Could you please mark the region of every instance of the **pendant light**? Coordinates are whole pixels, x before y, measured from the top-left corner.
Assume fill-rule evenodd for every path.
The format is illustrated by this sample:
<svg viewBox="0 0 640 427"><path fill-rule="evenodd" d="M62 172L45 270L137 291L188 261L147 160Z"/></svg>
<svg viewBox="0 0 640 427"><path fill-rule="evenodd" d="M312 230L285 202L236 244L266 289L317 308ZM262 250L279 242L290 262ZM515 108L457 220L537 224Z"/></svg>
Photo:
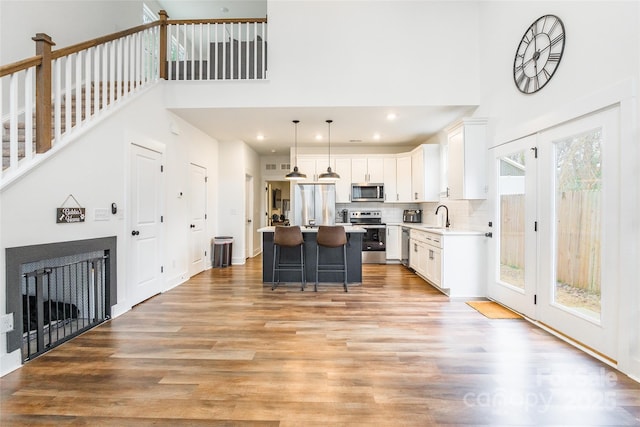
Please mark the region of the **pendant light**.
<svg viewBox="0 0 640 427"><path fill-rule="evenodd" d="M297 126L300 120L293 120L295 132L295 136L294 141L295 145L294 158L294 167L292 171L285 176L286 179L291 180L301 180L306 179L306 174L300 173L297 166Z"/></svg>
<svg viewBox="0 0 640 427"><path fill-rule="evenodd" d="M331 166L331 153L330 146L331 148L330 142L331 140L330 131L332 120L326 120L328 127L328 161L329 165L326 172L319 175L318 179L324 181L332 181L340 179L340 175L332 171Z"/></svg>

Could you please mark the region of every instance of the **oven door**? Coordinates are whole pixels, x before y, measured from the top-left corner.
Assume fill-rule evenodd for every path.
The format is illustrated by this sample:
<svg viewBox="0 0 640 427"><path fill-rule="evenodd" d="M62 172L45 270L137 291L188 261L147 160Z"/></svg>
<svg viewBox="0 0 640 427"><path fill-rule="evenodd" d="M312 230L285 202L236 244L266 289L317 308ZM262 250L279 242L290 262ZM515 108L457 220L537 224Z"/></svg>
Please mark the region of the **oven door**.
<svg viewBox="0 0 640 427"><path fill-rule="evenodd" d="M365 229L365 233L363 237L362 248L362 262L365 263L386 264L386 226L382 225L360 225Z"/></svg>

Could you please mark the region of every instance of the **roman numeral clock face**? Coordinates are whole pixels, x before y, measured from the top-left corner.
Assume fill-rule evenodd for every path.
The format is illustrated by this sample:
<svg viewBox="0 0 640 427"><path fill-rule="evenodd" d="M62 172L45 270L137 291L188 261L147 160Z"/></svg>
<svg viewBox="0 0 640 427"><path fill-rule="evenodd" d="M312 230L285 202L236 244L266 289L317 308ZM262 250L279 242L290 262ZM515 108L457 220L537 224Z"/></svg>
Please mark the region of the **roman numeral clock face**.
<svg viewBox="0 0 640 427"><path fill-rule="evenodd" d="M558 67L563 54L565 39L565 32L563 22L555 15L545 15L536 20L526 31L517 49L513 67L513 73L515 85L522 93L531 94L540 90L548 83Z"/></svg>

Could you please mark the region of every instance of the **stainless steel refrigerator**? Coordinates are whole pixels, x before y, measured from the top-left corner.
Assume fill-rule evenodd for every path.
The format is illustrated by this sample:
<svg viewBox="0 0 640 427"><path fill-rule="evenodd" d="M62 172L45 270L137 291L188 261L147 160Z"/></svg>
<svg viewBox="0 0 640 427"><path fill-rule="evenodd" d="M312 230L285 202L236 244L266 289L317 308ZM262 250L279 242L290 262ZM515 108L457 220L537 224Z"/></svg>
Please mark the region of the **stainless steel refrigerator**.
<svg viewBox="0 0 640 427"><path fill-rule="evenodd" d="M335 225L336 207L335 208L336 201L335 184L330 184L299 184L295 186L295 218L294 223L301 226L314 225Z"/></svg>

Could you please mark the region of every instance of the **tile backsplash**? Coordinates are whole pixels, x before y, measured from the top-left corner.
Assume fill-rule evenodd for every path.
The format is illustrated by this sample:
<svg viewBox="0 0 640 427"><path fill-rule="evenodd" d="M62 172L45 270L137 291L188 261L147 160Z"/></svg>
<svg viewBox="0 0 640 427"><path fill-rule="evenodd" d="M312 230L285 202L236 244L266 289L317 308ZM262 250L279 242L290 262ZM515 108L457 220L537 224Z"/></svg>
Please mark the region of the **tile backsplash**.
<svg viewBox="0 0 640 427"><path fill-rule="evenodd" d="M341 221L340 213L343 209L354 210L380 210L382 214L382 219L384 223L402 223L402 218L403 210L408 209L419 209L423 210L422 217L423 224L434 226L444 226L445 210L441 209L436 217L435 213L436 209L439 204L447 206L449 213L449 217L450 223L452 228L486 231L489 218L489 204L487 200L455 200L443 199L440 203L433 202L425 203L389 204L373 202L348 203L336 205L337 222Z"/></svg>

